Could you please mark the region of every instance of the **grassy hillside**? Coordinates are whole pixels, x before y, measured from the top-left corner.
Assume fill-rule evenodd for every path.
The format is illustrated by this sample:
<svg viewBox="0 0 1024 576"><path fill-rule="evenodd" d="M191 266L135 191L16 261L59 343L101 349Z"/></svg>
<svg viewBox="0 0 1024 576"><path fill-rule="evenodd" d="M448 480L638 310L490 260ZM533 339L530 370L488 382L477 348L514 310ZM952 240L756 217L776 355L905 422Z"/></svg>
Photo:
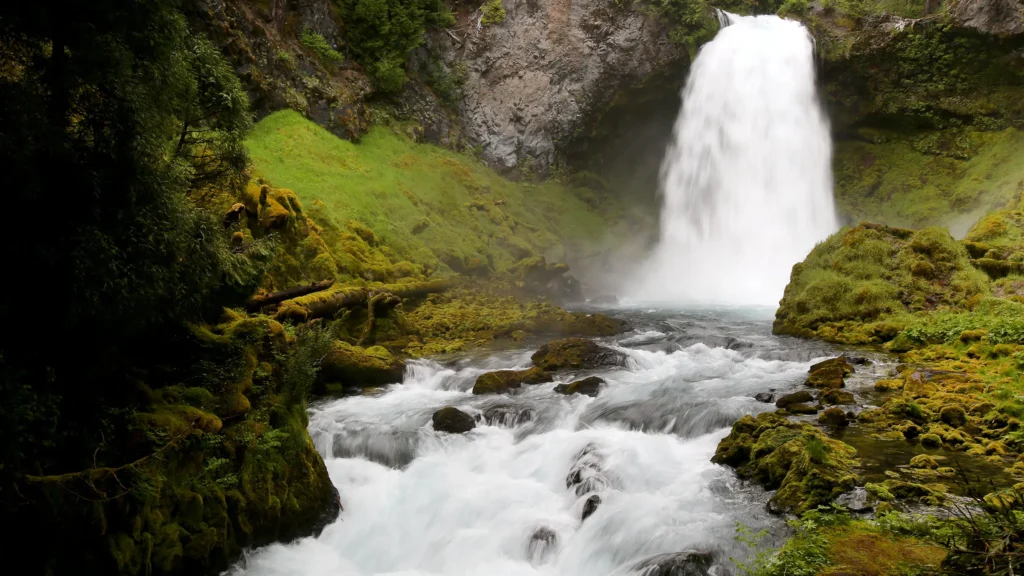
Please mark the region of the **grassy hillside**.
<svg viewBox="0 0 1024 576"><path fill-rule="evenodd" d="M973 222L988 211L1013 201L1020 193L1024 175L1024 134L1011 128L997 132L964 131L927 133L911 140L880 132L864 133L865 140L838 142L836 148L835 169L837 202L841 211L855 221L870 221L896 226L915 227L945 225L957 236L962 235Z"/></svg>
<svg viewBox="0 0 1024 576"><path fill-rule="evenodd" d="M540 254L559 261L601 237L608 223L602 213L607 211L606 201L587 189L572 189L556 184L532 185L508 181L473 159L432 145L417 144L387 128L375 128L357 144L340 139L292 111L281 111L266 118L257 125L246 142L257 175L276 186L292 189L318 221L328 219L341 226L353 220L373 231L385 247L394 252L392 260L408 260L431 269L449 268L458 272L503 269L524 258Z"/></svg>

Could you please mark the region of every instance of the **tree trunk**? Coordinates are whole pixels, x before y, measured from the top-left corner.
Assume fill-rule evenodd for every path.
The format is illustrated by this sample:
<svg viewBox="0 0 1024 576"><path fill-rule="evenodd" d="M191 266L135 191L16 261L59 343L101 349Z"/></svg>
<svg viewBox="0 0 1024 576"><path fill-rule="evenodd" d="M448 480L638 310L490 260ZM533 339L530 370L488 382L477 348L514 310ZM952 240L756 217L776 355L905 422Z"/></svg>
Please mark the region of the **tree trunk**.
<svg viewBox="0 0 1024 576"><path fill-rule="evenodd" d="M304 285L298 286L263 296L254 297L246 307L246 310L250 312L257 312L263 307L279 303L302 296L328 289L334 284L334 280L327 280Z"/></svg>
<svg viewBox="0 0 1024 576"><path fill-rule="evenodd" d="M279 321L291 320L298 321L305 321L333 316L342 309L367 304L371 297L382 294L390 294L402 299L423 296L428 294L446 291L454 285L454 281L447 279L440 279L421 282L384 285L371 288L341 288L325 293L314 293L283 301L274 318Z"/></svg>

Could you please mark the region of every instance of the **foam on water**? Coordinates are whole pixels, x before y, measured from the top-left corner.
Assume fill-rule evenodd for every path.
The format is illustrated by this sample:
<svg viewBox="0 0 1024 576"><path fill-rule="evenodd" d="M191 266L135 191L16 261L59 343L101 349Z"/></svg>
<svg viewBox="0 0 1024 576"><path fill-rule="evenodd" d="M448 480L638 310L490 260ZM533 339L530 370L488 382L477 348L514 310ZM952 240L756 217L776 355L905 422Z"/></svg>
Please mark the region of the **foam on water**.
<svg viewBox="0 0 1024 576"><path fill-rule="evenodd" d="M750 398L756 392L800 386L809 363L764 359L759 353L777 348L766 323L754 325L744 321L714 329L737 334L756 344L744 352L698 343L663 352L621 347L628 355L627 367L561 376L564 382L593 372L607 381L598 398L557 395L553 383L525 387L515 396L472 396L473 380L485 370L525 366L528 350L446 366L429 360L410 363L404 384L390 387L383 395L344 398L313 409L309 429L346 507L340 518L318 537L261 548L234 570L252 576L295 575L560 575L627 574L641 561L657 554L698 550L715 552L722 574L730 556L743 556L733 539L736 520L756 528L775 522L764 511L765 493L738 480L731 469L711 464L710 458L732 421L746 413L769 409ZM437 408L453 404L478 419L478 428L462 436L433 431L430 417ZM648 327L623 337L622 343L648 342L673 335L663 327ZM581 522L585 501L596 494L602 501L594 514ZM484 415L494 408L530 417L485 420ZM584 482L572 485L567 478L585 459ZM707 320L687 321L682 324L704 326Z"/></svg>

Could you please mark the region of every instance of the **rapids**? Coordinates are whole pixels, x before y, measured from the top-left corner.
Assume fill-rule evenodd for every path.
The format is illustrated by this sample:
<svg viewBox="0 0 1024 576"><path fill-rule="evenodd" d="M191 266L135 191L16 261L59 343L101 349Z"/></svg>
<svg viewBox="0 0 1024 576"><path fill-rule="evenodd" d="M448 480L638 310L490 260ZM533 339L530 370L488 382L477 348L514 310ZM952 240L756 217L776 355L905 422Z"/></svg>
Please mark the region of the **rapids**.
<svg viewBox="0 0 1024 576"><path fill-rule="evenodd" d="M736 521L755 529L771 526L783 533L781 521L766 514L764 490L738 480L733 470L709 462L719 440L739 416L775 408L752 398L759 391L796 389L803 383L810 361L834 353L823 344L770 335L770 309L733 309L680 311L618 311L637 329L604 342L629 354L626 367L587 373L559 373L555 383L525 386L516 395L474 396L470 391L476 377L487 370L527 367L533 348L480 354L446 362L423 360L410 363L403 384L391 386L379 394L339 398L312 408L309 430L339 492L345 511L319 537L268 546L248 554L233 572L250 576L295 575L600 575L633 573L640 562L659 554L697 551L714 553L714 574L732 574L730 556L742 557L746 549L734 541ZM456 406L477 418L477 428L463 435L440 434L432 429L431 414L443 406ZM597 398L559 395L552 388L585 374L597 374L608 382ZM581 521L586 501L595 494L602 500L593 515Z"/></svg>

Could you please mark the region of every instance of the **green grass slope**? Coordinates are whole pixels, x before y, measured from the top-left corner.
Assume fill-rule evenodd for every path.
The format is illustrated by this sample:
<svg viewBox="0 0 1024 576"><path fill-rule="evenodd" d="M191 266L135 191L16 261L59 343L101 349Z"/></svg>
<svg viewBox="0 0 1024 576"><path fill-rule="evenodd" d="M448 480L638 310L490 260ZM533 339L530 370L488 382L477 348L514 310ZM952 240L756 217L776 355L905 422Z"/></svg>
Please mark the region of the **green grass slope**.
<svg viewBox="0 0 1024 576"><path fill-rule="evenodd" d="M504 269L524 258L537 255L563 260L605 234L607 203L586 189L573 189L554 183L533 185L508 181L472 158L431 145L417 144L387 128L376 127L357 144L338 138L292 111L281 111L265 118L255 127L246 142L257 175L280 187L292 189L319 220L326 218L340 225L355 221L372 230L396 260L407 260L434 269L476 273Z"/></svg>
<svg viewBox="0 0 1024 576"><path fill-rule="evenodd" d="M864 140L837 142L835 157L836 197L840 210L854 221L868 221L913 228L938 225L948 226L957 237L984 213L1012 202L1022 192L1021 186L1024 181L1024 134L1012 128L998 132L963 131L927 133L912 141L881 133L866 134Z"/></svg>

